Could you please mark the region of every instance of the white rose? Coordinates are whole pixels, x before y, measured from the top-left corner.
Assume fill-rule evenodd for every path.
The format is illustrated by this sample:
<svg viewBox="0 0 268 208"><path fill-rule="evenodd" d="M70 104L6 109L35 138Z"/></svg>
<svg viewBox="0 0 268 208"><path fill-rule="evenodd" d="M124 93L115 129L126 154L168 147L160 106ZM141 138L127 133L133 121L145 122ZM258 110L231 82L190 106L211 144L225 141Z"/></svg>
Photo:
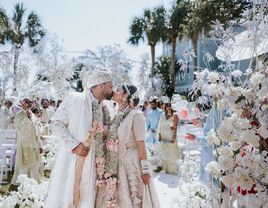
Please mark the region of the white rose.
<svg viewBox="0 0 268 208"><path fill-rule="evenodd" d="M223 169L228 170L233 169L235 162L234 164L234 159L229 156L225 155L220 155L219 158L219 165L221 169Z"/></svg>

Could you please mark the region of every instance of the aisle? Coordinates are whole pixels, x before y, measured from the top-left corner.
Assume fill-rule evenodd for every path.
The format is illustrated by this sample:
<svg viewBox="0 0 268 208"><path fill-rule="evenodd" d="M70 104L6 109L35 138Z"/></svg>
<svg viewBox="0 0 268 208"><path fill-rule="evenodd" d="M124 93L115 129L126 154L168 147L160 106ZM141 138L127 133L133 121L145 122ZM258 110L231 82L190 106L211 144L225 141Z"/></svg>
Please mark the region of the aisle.
<svg viewBox="0 0 268 208"><path fill-rule="evenodd" d="M179 183L179 177L177 176L161 173L154 175L154 181L156 189L159 199L161 207L162 208L171 208L174 203L176 198L179 197L179 189L178 191Z"/></svg>
<svg viewBox="0 0 268 208"><path fill-rule="evenodd" d="M180 177L162 173L160 173L155 175L154 182L159 199L161 208L196 208L204 206L206 202L205 198L209 195L209 189L203 184L198 181L197 175L190 180Z"/></svg>

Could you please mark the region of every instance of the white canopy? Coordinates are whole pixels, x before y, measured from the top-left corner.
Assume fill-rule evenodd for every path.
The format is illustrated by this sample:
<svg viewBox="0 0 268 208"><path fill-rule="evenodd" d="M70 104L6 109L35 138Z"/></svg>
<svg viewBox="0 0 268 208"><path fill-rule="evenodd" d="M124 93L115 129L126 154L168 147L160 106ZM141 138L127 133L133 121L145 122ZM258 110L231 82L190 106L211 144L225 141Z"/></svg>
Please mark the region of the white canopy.
<svg viewBox="0 0 268 208"><path fill-rule="evenodd" d="M250 58L258 56L268 52L268 36L266 32L265 33L265 28L267 28L267 23L261 23L258 28L252 28L240 33L233 38L235 39L231 39L224 43L224 45L220 46L216 52L216 57L221 60L226 61L236 61L250 59Z"/></svg>

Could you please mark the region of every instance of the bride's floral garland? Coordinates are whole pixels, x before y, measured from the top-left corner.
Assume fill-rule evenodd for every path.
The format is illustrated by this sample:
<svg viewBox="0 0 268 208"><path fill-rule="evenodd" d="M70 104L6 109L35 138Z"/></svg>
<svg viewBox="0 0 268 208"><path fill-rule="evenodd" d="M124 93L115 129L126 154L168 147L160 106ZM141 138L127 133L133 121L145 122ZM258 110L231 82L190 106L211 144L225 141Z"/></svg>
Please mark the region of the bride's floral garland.
<svg viewBox="0 0 268 208"><path fill-rule="evenodd" d="M103 128L99 128L95 136L96 146L96 160L95 158L96 166L96 171L97 175L96 184L97 187L101 187L106 186L106 193L108 196L107 207L110 208L116 207L116 200L114 196L116 191L116 187L118 180L118 153L119 143L117 135L117 130L119 126L121 121L127 116L131 109L127 107L124 112L118 114L109 125L106 138L103 137L103 132L104 132ZM109 118L105 118L108 115L107 108L104 109L104 124ZM96 115L96 121L103 117Z"/></svg>

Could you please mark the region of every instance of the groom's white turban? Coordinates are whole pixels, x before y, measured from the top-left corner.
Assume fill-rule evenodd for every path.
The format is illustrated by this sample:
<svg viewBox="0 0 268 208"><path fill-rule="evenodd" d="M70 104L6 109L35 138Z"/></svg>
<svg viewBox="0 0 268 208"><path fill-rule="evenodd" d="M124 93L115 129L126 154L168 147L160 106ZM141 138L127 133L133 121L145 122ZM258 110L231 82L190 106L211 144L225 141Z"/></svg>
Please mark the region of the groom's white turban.
<svg viewBox="0 0 268 208"><path fill-rule="evenodd" d="M110 74L106 71L100 71L96 72L92 73L94 74L89 75L88 79L87 80L87 85L86 85L88 89L90 89L95 86L101 84L105 83L106 82L112 81L112 78Z"/></svg>

